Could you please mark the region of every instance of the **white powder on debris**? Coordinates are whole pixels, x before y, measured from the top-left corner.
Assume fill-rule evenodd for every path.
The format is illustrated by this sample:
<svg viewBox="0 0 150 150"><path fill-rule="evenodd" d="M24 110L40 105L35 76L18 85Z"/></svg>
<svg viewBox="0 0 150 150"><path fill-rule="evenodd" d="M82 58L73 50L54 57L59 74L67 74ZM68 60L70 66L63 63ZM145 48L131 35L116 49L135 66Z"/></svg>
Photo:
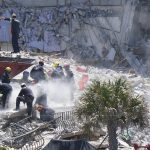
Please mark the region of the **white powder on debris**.
<svg viewBox="0 0 150 150"><path fill-rule="evenodd" d="M48 56L40 56L40 59L38 56L37 62L41 59L45 61L45 66L46 70L52 69L51 68L51 66L52 62L57 61L55 60L59 61L60 65L66 64L67 63L71 65L71 68L74 74L75 79L76 89L74 95L74 100L70 100L68 96L69 90L65 84L61 84L59 83L55 84L51 82L41 83L42 87L48 94L48 105L58 111L69 110L73 107L75 102L77 101L79 96L81 95L82 91L79 90L79 86L78 83L80 80L83 74L88 74L89 78L89 83L88 81L89 84L91 80L95 78L98 78L103 81L116 79L118 77L122 77L130 81L134 89L135 93L142 95L144 95L146 101L149 107L150 103L150 83L149 78L144 78L140 76L136 76L132 74L127 73L117 72L116 71L104 68L88 66L84 66L76 63L75 61L61 58L62 59L57 59L51 58ZM128 130L130 130L133 142L136 143L144 145L149 144L150 140L150 128L145 128L144 130L140 130L134 127ZM13 91L12 96L10 100L10 109L11 111L14 107L15 109L15 104L16 98L20 90L20 86L17 82L12 84L13 88ZM76 70L77 66L81 66L82 67L87 68L88 71L84 73L83 72L79 72ZM35 85L34 85L30 88L32 88L35 95L37 95L37 91ZM9 109L5 111L1 112L2 113L8 113ZM20 107L24 107L23 103Z"/></svg>

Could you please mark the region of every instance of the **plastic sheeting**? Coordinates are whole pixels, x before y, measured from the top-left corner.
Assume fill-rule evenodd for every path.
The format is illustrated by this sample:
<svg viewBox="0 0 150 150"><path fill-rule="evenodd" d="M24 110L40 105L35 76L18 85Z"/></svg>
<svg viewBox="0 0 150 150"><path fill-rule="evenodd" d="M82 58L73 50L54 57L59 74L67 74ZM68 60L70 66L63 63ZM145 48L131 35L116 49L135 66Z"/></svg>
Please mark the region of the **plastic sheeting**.
<svg viewBox="0 0 150 150"><path fill-rule="evenodd" d="M51 140L48 144L43 150L96 150L96 148L95 148L87 142L83 140Z"/></svg>

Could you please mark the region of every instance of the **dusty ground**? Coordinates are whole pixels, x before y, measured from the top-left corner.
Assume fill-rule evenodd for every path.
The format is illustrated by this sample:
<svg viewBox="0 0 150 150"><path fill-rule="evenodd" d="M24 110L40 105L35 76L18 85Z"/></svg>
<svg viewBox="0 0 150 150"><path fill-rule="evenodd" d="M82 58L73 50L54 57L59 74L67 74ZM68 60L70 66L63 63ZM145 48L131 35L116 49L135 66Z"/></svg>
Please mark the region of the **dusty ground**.
<svg viewBox="0 0 150 150"><path fill-rule="evenodd" d="M123 69L119 68L119 70L113 70L105 68L100 65L96 67L95 67L91 65L85 65L87 66L78 63L73 60L68 59L64 58L56 57L56 55L50 56L45 55L35 56L31 56L27 53L21 53L21 57L31 57L36 59L35 63L33 64L37 64L39 60L44 60L45 64L45 68L48 72L51 68L51 66L53 62L57 61L62 65L66 64L66 63L71 65L71 68L74 74L75 79L76 89L74 95L74 99L72 100L71 101L68 97L69 88L68 90L65 85L53 85L50 81L45 83L41 83L44 89L45 88L49 94L48 102L49 106L53 108L57 111L59 111L71 109L78 100L78 98L83 91L81 90L79 86L79 82L84 75L88 75L89 78L87 84L89 84L91 80L95 78L99 78L101 81L112 80L119 77L122 77L126 79L130 82L134 89L135 93L142 95L145 97L145 101L147 104L149 109L150 102L150 98L149 100L150 94L150 83L149 78L143 78L143 77L139 75L135 75L133 71L127 72L129 71L124 72L124 67ZM150 128L147 128L143 130L140 130L134 127L130 129L130 134L132 138L132 142L135 143L141 144L143 145L150 144ZM15 100L18 93L20 89L20 87L18 83L11 83L14 88L13 94L10 101L10 106L11 106L8 110L1 112L3 113L7 113L12 110L15 106ZM36 86L32 86L33 91L37 94ZM18 79L21 78L22 74L19 74L19 75L14 78ZM8 55L5 53L1 53L1 55ZM58 95L58 93L62 96L60 97ZM32 68L30 68L26 70L30 70ZM11 57L16 57L15 55ZM56 95L59 97L56 98ZM23 104L22 107L24 107ZM47 138L47 136L44 137ZM58 89L59 86L59 91Z"/></svg>

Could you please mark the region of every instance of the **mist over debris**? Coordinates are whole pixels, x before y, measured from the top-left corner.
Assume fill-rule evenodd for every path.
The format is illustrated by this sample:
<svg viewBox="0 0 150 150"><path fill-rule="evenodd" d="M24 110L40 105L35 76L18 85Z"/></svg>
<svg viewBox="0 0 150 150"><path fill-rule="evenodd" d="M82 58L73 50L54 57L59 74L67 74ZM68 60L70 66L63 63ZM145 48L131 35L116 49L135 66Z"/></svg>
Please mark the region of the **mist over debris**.
<svg viewBox="0 0 150 150"><path fill-rule="evenodd" d="M17 14L17 16L21 23L21 30L19 42L21 49L23 52L19 57L24 56L24 51L28 51L28 57L32 57L29 53L48 52L48 56L40 56L36 57L36 63L40 60L46 61L45 68L47 70L51 69L51 63L56 60L59 60L61 64L69 63L74 74L75 80L75 87L73 95L68 84L58 81L52 81L42 82L29 86L33 91L35 97L34 102L41 92L46 93L48 97L47 100L48 106L59 112L73 109L76 102L78 102L79 97L84 91L84 89L92 80L97 78L101 81L113 80L120 77L128 80L133 88L135 93L144 97L146 105L150 108L150 82L149 78L150 72L150 12L149 14L150 4L149 0L124 0L120 1L116 0L99 0L95 1L77 0L70 0L71 4L67 4L58 5L52 0L57 6L51 7L37 7L27 7L22 4L27 4L27 1L9 0L0 1L0 16L10 17L13 12ZM140 130L136 127L129 127L129 134L132 142L141 145L149 144L150 140L150 127ZM12 113L16 103L16 99L21 88L19 83L12 82L13 92L10 99L8 109L0 111L1 116ZM0 41L4 42L11 42L10 23L6 22L3 19L0 23ZM60 52L60 58L54 60L54 59L49 56L49 52L55 52ZM87 77L88 80L84 87L79 87L83 77ZM7 43L4 50L1 55L3 57L11 48L9 49ZM78 67L86 72L82 73L78 71ZM21 108L27 107L21 102ZM28 0L28 6L30 6L31 2L32 1ZM150 120L150 110L149 112L149 122ZM67 59L63 59L64 55ZM41 5L44 5L43 0ZM128 134L124 133L125 137Z"/></svg>
<svg viewBox="0 0 150 150"><path fill-rule="evenodd" d="M71 89L70 89L68 84L66 83L64 83L60 81L52 82L54 81L49 81L47 82L43 82L39 83L41 87L39 88L42 88L43 92L47 93L48 98L47 99L48 106L53 107L51 108L57 109L59 107L65 108L66 106L66 108L74 105L74 101L71 97L70 92L71 94ZM35 90L35 96L38 96L38 91L39 89L35 87L33 87L33 90Z"/></svg>
<svg viewBox="0 0 150 150"><path fill-rule="evenodd" d="M33 104L34 104L36 99L40 94L45 93L47 94L47 102L48 106L52 108L57 111L58 109L62 111L70 107L74 106L74 101L75 100L71 99L71 88L70 90L69 85L60 81L56 82L49 81L47 82L41 82L37 84L34 85L30 85L29 88L31 88L33 91L35 98ZM12 83L13 89L13 91L11 97L9 101L9 108L10 110L15 109L16 99L21 89L20 84L18 83ZM24 106L23 102L22 104L21 102L21 108L25 107Z"/></svg>
<svg viewBox="0 0 150 150"><path fill-rule="evenodd" d="M59 61L61 65L68 63L71 65L71 70L73 71L75 80L75 86L74 99L70 99L70 88L68 88L68 85L63 82L57 81L40 82L40 83L28 86L33 90L35 96L35 100L40 93L41 92L46 92L48 95L48 105L52 108L56 110L56 112L59 112L71 110L77 101L80 96L84 91L79 89L79 82L81 79L82 75L88 75L89 79L86 85L90 84L93 79L98 79L101 81L106 81L110 80L112 81L120 77L124 79L127 79L131 84L134 90L135 94L140 94L138 95L144 96L146 104L147 104L149 109L150 103L149 97L150 95L150 83L149 78L144 78L141 76L136 74L127 68L124 70L120 69L115 71L115 70L104 68L101 64L94 67L95 66L89 65L84 65L68 59L64 59L62 57ZM150 129L146 128L142 131L135 127L131 127L129 130L133 142L137 142L140 144L144 144L144 145L149 143L149 137ZM1 115L5 115L11 113L13 108L15 108L15 104L16 98L21 88L19 83L11 83L13 87L13 92L11 98L9 102L9 109L7 109L3 111L1 111ZM85 68L86 72L79 72L78 69L79 65L84 71ZM46 69L51 67L51 63L46 62ZM43 60L48 60L46 56L42 56ZM23 103L21 103L21 108L25 107ZM52 63L56 59L51 58Z"/></svg>

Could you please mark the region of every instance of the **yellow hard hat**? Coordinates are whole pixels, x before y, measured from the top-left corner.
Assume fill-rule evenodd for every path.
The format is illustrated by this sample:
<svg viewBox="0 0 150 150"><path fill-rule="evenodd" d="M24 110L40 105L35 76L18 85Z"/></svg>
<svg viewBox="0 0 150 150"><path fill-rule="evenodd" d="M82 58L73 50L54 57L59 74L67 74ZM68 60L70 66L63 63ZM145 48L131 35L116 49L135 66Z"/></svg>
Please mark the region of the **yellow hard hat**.
<svg viewBox="0 0 150 150"><path fill-rule="evenodd" d="M5 71L10 72L11 72L11 68L10 67L6 67L5 70Z"/></svg>
<svg viewBox="0 0 150 150"><path fill-rule="evenodd" d="M52 64L53 65L51 66L55 68L59 66L59 62L55 62Z"/></svg>

